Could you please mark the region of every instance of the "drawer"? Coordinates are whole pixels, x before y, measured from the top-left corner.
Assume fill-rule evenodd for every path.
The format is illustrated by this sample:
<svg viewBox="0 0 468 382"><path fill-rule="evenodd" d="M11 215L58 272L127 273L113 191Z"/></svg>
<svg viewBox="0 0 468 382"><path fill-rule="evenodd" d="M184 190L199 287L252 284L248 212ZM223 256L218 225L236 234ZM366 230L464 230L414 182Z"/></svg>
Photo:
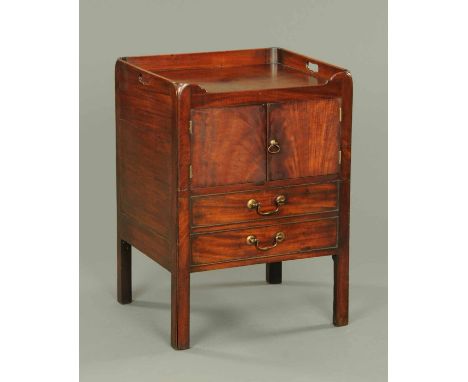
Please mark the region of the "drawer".
<svg viewBox="0 0 468 382"><path fill-rule="evenodd" d="M192 236L192 264L197 265L223 262L244 259L282 255L332 248L337 248L338 217L295 223L278 224L237 230L221 231L214 233L196 235Z"/></svg>
<svg viewBox="0 0 468 382"><path fill-rule="evenodd" d="M192 212L191 223L193 227L219 225L269 219L273 218L336 211L338 207L338 182L285 187L267 190L232 193L220 195L196 196L191 198Z"/></svg>

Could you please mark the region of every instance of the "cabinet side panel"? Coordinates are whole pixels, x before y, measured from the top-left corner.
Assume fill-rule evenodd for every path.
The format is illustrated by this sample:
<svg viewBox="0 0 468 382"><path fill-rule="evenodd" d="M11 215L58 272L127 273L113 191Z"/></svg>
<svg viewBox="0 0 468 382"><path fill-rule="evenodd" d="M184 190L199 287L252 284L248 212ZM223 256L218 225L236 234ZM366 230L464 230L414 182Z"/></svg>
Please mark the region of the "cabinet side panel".
<svg viewBox="0 0 468 382"><path fill-rule="evenodd" d="M173 198L176 182L173 164L175 160L176 151L173 146L174 122L174 92L164 81L150 76L122 62L118 62L116 68L116 92L117 178L119 223L125 221L125 224L119 224L120 236L128 236L130 243L167 268L171 265L171 246L174 242L174 213Z"/></svg>

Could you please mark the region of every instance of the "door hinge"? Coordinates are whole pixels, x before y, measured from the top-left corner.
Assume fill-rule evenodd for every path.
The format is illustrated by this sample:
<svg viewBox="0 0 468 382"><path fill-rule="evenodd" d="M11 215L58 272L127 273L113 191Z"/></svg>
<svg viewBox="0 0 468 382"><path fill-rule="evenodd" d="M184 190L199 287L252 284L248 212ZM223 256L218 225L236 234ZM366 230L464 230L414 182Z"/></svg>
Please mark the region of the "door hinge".
<svg viewBox="0 0 468 382"><path fill-rule="evenodd" d="M189 178L192 179L193 175L192 169L192 165L189 165Z"/></svg>
<svg viewBox="0 0 468 382"><path fill-rule="evenodd" d="M339 122L342 122L342 107L340 107L339 110Z"/></svg>
<svg viewBox="0 0 468 382"><path fill-rule="evenodd" d="M338 155L338 163L341 164L342 160L342 152L343 151L339 150Z"/></svg>
<svg viewBox="0 0 468 382"><path fill-rule="evenodd" d="M193 128L192 130L193 123L192 125L192 120L190 120L189 123L189 132L191 136L193 133Z"/></svg>

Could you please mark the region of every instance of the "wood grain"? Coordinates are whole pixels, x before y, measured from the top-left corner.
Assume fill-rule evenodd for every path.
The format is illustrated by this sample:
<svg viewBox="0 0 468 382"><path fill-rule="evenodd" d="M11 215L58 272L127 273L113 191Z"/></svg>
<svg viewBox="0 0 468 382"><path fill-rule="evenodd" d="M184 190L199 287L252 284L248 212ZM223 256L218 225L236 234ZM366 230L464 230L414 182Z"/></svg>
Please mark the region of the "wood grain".
<svg viewBox="0 0 468 382"><path fill-rule="evenodd" d="M325 219L299 223L277 224L255 228L217 232L212 234L200 234L192 237L192 265L207 264L240 259L246 259L267 256L289 254L327 248L334 248L337 244L337 218ZM255 246L247 245L246 238L250 235L255 235L263 246L271 245L276 232L284 232L286 239L275 247L267 251L259 251Z"/></svg>
<svg viewBox="0 0 468 382"><path fill-rule="evenodd" d="M334 290L333 313L333 321L334 325L339 326L347 325L349 320L349 250L350 228L350 188L351 166L351 141L352 119L353 85L352 77L349 72L341 73L337 76L341 82L343 98L342 109L343 107L342 128L341 142L342 154L342 162L340 171L340 175L343 180L341 184L340 191L339 250L333 258L334 262Z"/></svg>
<svg viewBox="0 0 468 382"><path fill-rule="evenodd" d="M253 257L246 259L237 259L215 263L196 265L191 265L191 272L198 272L207 271L237 267L268 263L281 262L293 260L300 260L318 257L331 256L337 253L337 248L329 248L331 249L319 250L315 250L307 252L301 252L283 255L271 255L260 257Z"/></svg>
<svg viewBox="0 0 468 382"><path fill-rule="evenodd" d="M333 211L314 214L300 215L294 215L289 217L275 218L270 219L266 221L255 220L237 223L218 225L198 227L191 227L191 233L192 235L208 233L213 233L221 231L249 228L259 227L260 229L266 225L269 225L277 223L284 224L289 223L293 223L306 222L312 219L316 220L330 218L339 216L339 210L335 210Z"/></svg>
<svg viewBox="0 0 468 382"><path fill-rule="evenodd" d="M135 247L137 249L166 269L172 271L174 263L174 257L172 253L174 249L174 245L166 238L151 229L150 227L124 215L120 214L118 217L118 237Z"/></svg>
<svg viewBox="0 0 468 382"><path fill-rule="evenodd" d="M189 190L191 195L196 196L201 196L203 195L207 196L215 194L222 194L238 192L248 192L262 191L268 189L284 187L306 185L318 183L335 182L339 182L341 179L340 174L331 174L333 175L316 176L300 178L269 180L269 182L257 184L249 183L226 185L208 187L192 188Z"/></svg>
<svg viewBox="0 0 468 382"><path fill-rule="evenodd" d="M270 64L243 66L229 67L224 68L186 69L156 71L154 72L168 78L172 81L184 83L194 83L207 92L212 93L217 93L256 90L275 89L317 86L324 85L327 81L326 79L314 76L309 73L305 73L280 64Z"/></svg>
<svg viewBox="0 0 468 382"><path fill-rule="evenodd" d="M265 108L260 105L231 108L196 109L192 113L193 132L192 137L192 166L193 170L192 187L203 187L244 183L264 183L266 178L265 169L265 155L266 124Z"/></svg>
<svg viewBox="0 0 468 382"><path fill-rule="evenodd" d="M172 226L176 223L171 213L172 207L171 195L175 192L176 186L172 164L175 160L175 150L171 143L174 132L174 101L175 89L171 90L165 82L157 78L143 79L144 85L140 81L142 73L120 61L116 64L116 122L118 214L126 218L126 226L133 231L131 245L138 247L152 248L156 246L141 241L144 235L135 234L136 231L150 231L170 243L175 243ZM156 254L147 254L155 259L165 257L163 261L166 266L171 263L170 254L166 252L160 252ZM129 232L121 230L123 235L130 236ZM133 227L135 221L139 227Z"/></svg>
<svg viewBox="0 0 468 382"><path fill-rule="evenodd" d="M302 186L296 186L271 189L260 191L253 191L215 195L192 197L192 227L209 226L251 221L266 221L280 217L284 217L317 213L336 210L338 207L338 187L337 183L325 183ZM280 206L278 213L270 216L261 216L256 211L247 208L247 203L250 199L254 199L262 205L260 211L274 210L276 208L275 199L279 195L283 195L287 198L284 205Z"/></svg>
<svg viewBox="0 0 468 382"><path fill-rule="evenodd" d="M164 70L203 68L211 68L215 70L220 68L264 64L271 63L271 48L262 48L260 49L252 49L225 51L203 52L171 54L152 56L127 57L128 62L152 72Z"/></svg>
<svg viewBox="0 0 468 382"><path fill-rule="evenodd" d="M123 240L118 239L117 244L117 299L119 303L123 304L127 304L132 302L132 282L131 275L132 277L131 264L131 255L132 253L130 244Z"/></svg>
<svg viewBox="0 0 468 382"><path fill-rule="evenodd" d="M189 194L185 191L179 191L188 187L189 177L186 164L189 157L189 151L187 148L189 140L187 127L189 122L190 112L190 98L191 88L182 86L177 88L176 119L176 133L173 138L173 144L177 149L178 161L173 164L178 174L178 192L171 196L175 198L177 209L173 211L177 222L173 227L177 240L177 245L174 249L173 255L174 261L174 265L171 276L171 344L174 349L179 350L189 349L190 345L190 237L189 214Z"/></svg>
<svg viewBox="0 0 468 382"><path fill-rule="evenodd" d="M333 323L338 326L348 324L350 191L352 104L352 79L346 69L279 48L241 50L122 58L117 61L115 74L116 108L117 198L117 298L120 303L131 303L131 251L133 246L171 272L171 345L177 350L190 347L190 273L233 267L266 263L266 282L277 283L282 279L282 262L331 255L334 261ZM286 194L287 202L276 216L264 217L246 208L247 199L254 198L260 202L263 210L273 208L275 195ZM275 233L281 230L287 238L269 251L260 251L245 242L249 233L257 236L262 246L272 244ZM271 138L280 140L281 151L277 156L265 153ZM318 72L309 70L308 63L318 64ZM343 108L341 125L339 119L339 106ZM338 149L342 152L340 165L338 161ZM188 133L191 119L193 134Z"/></svg>
<svg viewBox="0 0 468 382"><path fill-rule="evenodd" d="M285 102L291 102L291 100L301 100L306 101L316 97L340 97L341 93L341 85L339 81L334 78L322 86L304 86L292 88L280 88L256 90L243 90L227 92L211 93L204 92L198 87L198 91L193 93L192 98L192 107L196 108L219 107L229 107L247 104L272 103Z"/></svg>
<svg viewBox="0 0 468 382"><path fill-rule="evenodd" d="M304 102L294 102L269 105L269 124L268 141L274 139L278 141L280 146L280 153L268 155L268 179L274 180L332 174L339 173L339 150L340 128L339 111L340 103L338 99L316 99Z"/></svg>
<svg viewBox="0 0 468 382"><path fill-rule="evenodd" d="M329 79L333 77L337 73L345 71L345 69L317 59L309 57L281 48L277 52L278 61L285 65L307 73L316 75L325 78ZM310 71L307 67L308 63L316 64L318 68L318 72L315 73Z"/></svg>

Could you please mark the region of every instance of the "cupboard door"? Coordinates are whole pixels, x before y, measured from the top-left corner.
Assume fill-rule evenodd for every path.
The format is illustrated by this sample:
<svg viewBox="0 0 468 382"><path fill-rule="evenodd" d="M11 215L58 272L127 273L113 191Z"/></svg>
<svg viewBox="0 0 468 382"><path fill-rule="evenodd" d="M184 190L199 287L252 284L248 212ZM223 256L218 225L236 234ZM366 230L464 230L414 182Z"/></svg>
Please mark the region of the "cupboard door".
<svg viewBox="0 0 468 382"><path fill-rule="evenodd" d="M234 184L251 183L259 184L266 182L266 152L265 148L266 136L266 113L264 105L254 105L252 106L217 108L196 109L192 111L191 161L192 165L192 187L205 187Z"/></svg>
<svg viewBox="0 0 468 382"><path fill-rule="evenodd" d="M319 99L302 102L298 102L269 105L269 121L268 144L272 144L268 154L268 180L273 180L334 174L339 172L340 108L339 98L333 99Z"/></svg>

